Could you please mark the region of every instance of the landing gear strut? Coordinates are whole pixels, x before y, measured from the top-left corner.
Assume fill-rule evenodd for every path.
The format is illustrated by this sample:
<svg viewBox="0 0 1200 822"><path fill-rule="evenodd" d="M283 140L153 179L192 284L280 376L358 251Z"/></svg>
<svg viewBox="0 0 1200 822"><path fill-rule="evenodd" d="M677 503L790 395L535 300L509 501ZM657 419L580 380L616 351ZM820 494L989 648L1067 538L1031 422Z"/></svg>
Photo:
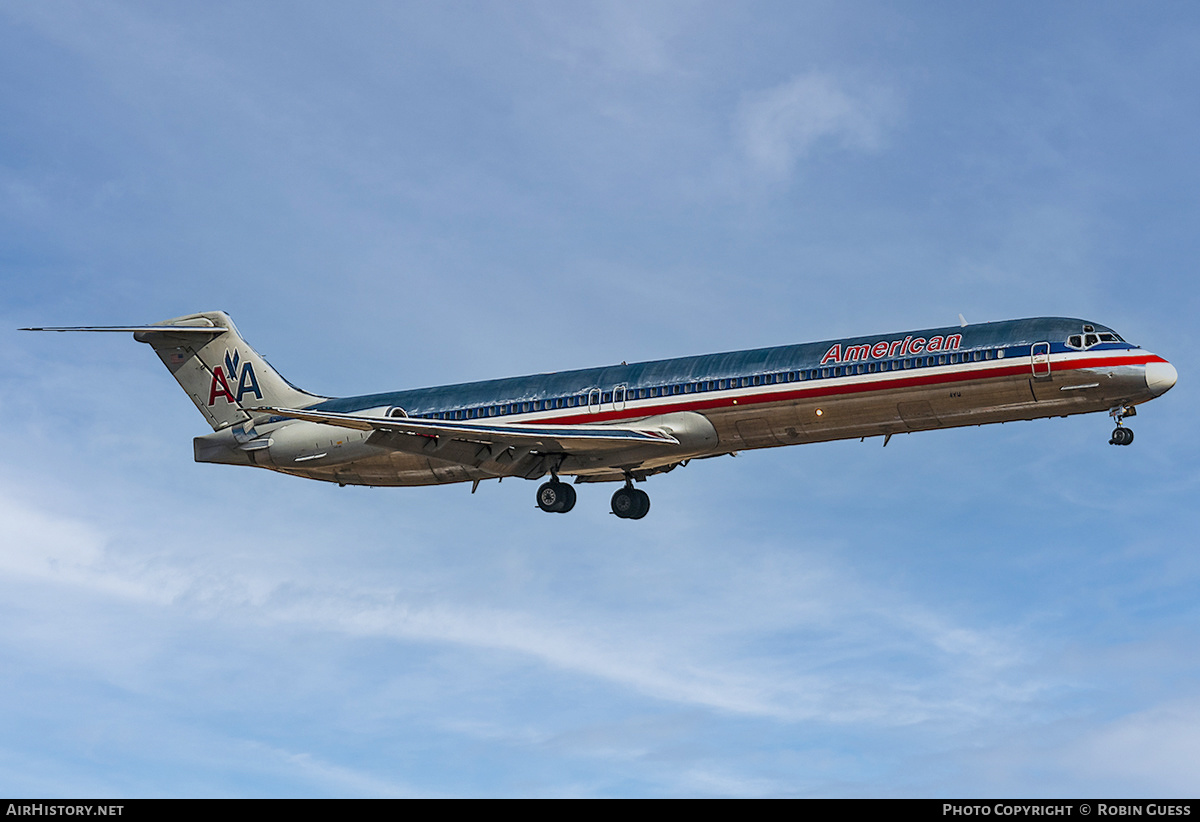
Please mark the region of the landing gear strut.
<svg viewBox="0 0 1200 822"><path fill-rule="evenodd" d="M539 509L549 513L567 513L574 507L576 500L576 491L572 486L559 480L556 473L552 473L552 479L539 487L536 498Z"/></svg>
<svg viewBox="0 0 1200 822"><path fill-rule="evenodd" d="M647 492L634 488L628 479L625 486L617 490L613 495L611 503L612 511L617 517L631 519L641 519L647 514L650 508L650 500Z"/></svg>
<svg viewBox="0 0 1200 822"><path fill-rule="evenodd" d="M1136 409L1131 406L1120 406L1111 410L1110 414L1116 422L1116 426L1109 441L1110 445L1127 445L1131 444L1134 438L1134 433L1131 429L1124 427L1122 421L1125 416L1131 416L1136 415Z"/></svg>

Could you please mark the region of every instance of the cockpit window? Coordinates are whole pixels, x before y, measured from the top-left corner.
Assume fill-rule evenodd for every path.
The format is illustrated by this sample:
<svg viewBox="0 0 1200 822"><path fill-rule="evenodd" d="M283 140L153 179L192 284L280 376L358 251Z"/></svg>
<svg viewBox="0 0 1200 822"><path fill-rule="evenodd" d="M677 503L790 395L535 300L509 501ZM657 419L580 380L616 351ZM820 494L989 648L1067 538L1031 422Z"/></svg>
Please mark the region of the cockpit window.
<svg viewBox="0 0 1200 822"><path fill-rule="evenodd" d="M1124 341L1120 336L1112 332L1096 332L1094 327L1090 325L1084 325L1084 334L1075 334L1068 337L1066 343L1068 347L1080 350L1085 350L1102 343L1123 343Z"/></svg>

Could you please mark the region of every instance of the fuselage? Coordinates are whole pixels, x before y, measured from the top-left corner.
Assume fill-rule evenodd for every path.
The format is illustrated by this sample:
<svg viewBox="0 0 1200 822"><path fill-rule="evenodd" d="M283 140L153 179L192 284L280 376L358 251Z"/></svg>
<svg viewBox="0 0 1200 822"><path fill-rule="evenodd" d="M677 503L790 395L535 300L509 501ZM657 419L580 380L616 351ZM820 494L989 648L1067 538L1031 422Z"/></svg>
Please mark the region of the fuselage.
<svg viewBox="0 0 1200 822"><path fill-rule="evenodd" d="M1164 393L1175 383L1175 370L1166 360L1129 343L1105 325L1072 318L1039 318L940 328L612 366L326 400L310 405L310 410L341 413L405 414L411 417L450 421L483 420L496 424L625 425L636 421L665 420L680 442L674 447L635 445L616 455L565 455L557 464L557 473L588 481L622 480L668 470L686 460L761 448L1130 408ZM536 463L442 460L435 451L417 454L389 447L379 434L275 417L257 424L256 435L273 446L246 451L248 464L339 484L420 485L546 473ZM197 439L197 460L227 462L224 458L207 459L232 433L221 431Z"/></svg>

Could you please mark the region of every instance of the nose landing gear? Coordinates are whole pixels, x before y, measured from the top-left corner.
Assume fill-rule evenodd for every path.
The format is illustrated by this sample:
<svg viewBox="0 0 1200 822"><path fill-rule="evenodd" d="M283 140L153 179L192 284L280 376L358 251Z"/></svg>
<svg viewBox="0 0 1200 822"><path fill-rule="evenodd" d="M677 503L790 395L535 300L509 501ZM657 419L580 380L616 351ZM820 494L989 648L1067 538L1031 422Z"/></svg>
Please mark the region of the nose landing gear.
<svg viewBox="0 0 1200 822"><path fill-rule="evenodd" d="M1132 416L1136 415L1136 409L1132 406L1119 406L1110 411L1110 414L1116 422L1116 426L1109 441L1109 445L1120 445L1124 446L1132 443L1134 438L1134 433L1131 429L1124 427L1122 421L1125 416Z"/></svg>

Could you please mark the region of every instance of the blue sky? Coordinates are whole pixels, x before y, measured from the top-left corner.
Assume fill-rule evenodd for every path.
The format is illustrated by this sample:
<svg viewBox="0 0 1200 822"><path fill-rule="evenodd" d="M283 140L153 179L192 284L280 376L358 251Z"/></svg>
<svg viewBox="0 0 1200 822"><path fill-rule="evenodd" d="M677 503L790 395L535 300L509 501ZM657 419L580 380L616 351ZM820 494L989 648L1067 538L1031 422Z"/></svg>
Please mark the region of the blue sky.
<svg viewBox="0 0 1200 822"><path fill-rule="evenodd" d="M0 359L0 411L7 433L0 488L0 793L63 796L630 796L1197 795L1200 750L1200 630L1195 389L1200 17L1192 4L720 3L16 3L0 8ZM536 511L531 482L411 489L338 489L265 472L193 463L190 439L208 428L150 351L124 337L17 334L18 326L143 323L214 308L231 312L245 337L295 384L332 396L949 324L1042 315L1091 317L1174 362L1181 382L1132 421L1137 443L1112 449L1104 415L940 432L756 452L695 464L648 482L654 510L639 523L610 516L607 486L584 486L569 517Z"/></svg>

